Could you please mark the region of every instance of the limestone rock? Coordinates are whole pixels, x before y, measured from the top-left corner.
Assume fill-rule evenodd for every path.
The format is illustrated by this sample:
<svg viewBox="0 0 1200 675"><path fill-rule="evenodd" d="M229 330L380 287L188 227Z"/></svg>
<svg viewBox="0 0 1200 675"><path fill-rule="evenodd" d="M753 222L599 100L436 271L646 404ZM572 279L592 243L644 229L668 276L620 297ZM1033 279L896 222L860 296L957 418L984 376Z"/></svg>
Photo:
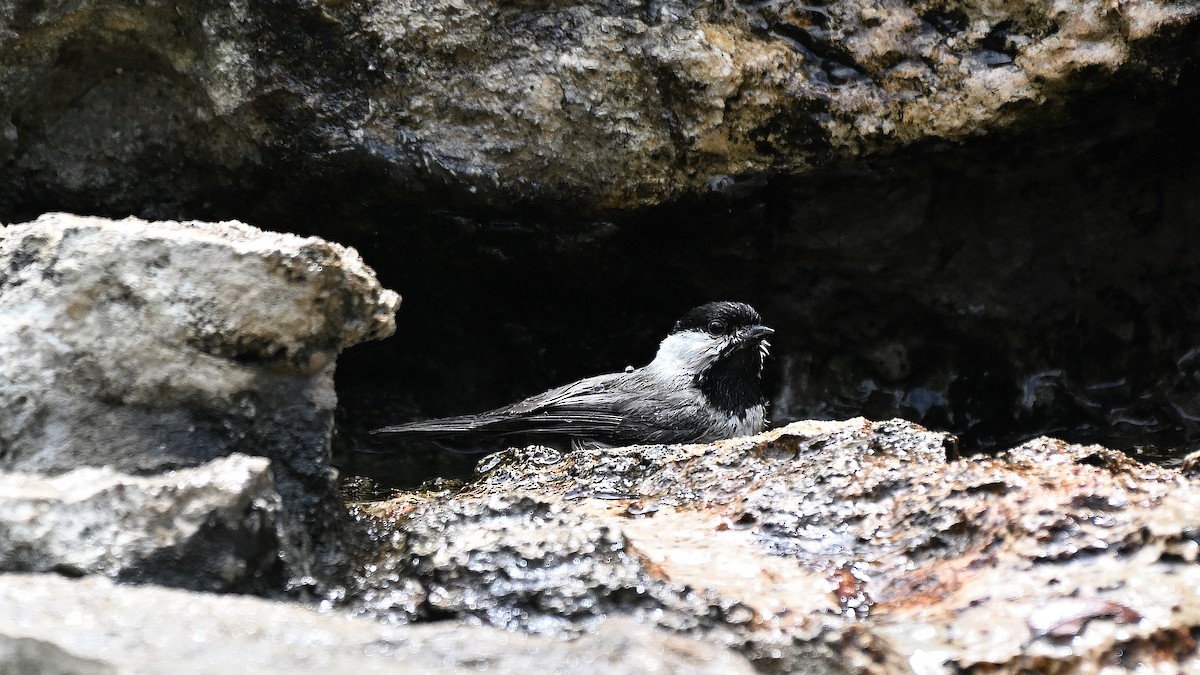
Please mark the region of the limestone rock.
<svg viewBox="0 0 1200 675"><path fill-rule="evenodd" d="M195 589L222 591L251 587L263 577L277 578L279 546L276 519L281 506L266 458L235 455L215 460L203 466L140 477L121 474L108 468L82 468L52 477L0 472L0 570L22 572L56 572L72 576L100 574L124 581L150 582Z"/></svg>
<svg viewBox="0 0 1200 675"><path fill-rule="evenodd" d="M292 576L304 576L314 544L312 538L340 517L328 457L335 397L332 378L336 356L345 346L391 334L398 296L382 288L354 251L316 239L269 233L237 223L152 223L134 219L118 221L53 214L29 223L0 228L0 361L0 470L56 473L84 466L108 466L121 471L143 473L192 466L235 452L269 457L284 504L280 522Z"/></svg>
<svg viewBox="0 0 1200 675"><path fill-rule="evenodd" d="M369 562L350 605L367 614L414 619L430 608L535 632L578 630L606 616L633 614L740 650L764 670L951 673L978 666L1009 672L1071 668L1090 673L1108 666L1196 668L1200 660L1192 634L1200 625L1200 572L1194 563L1200 550L1200 486L1175 470L1137 463L1117 451L1038 438L994 458L954 459L954 438L899 421L873 423L860 419L843 422L799 422L757 437L696 446L649 446L563 453L537 447L507 451L483 460L477 482L460 490L420 494L360 506L389 550Z"/></svg>
<svg viewBox="0 0 1200 675"><path fill-rule="evenodd" d="M37 188L7 191L13 203L52 194L57 204L96 203L113 210L168 209L252 196L267 187L283 205L330 176L366 190L377 205L394 206L447 193L474 204L558 203L589 211L656 204L679 194L719 192L771 172L791 172L930 139L959 138L1044 118L1046 111L1126 70L1134 77L1170 78L1175 42L1200 9L1194 1L1077 2L985 3L837 0L816 7L788 0L742 3L641 0L510 4L493 0L257 3L178 5L89 1L49 6L29 0L0 3L0 118L4 184Z"/></svg>
<svg viewBox="0 0 1200 675"><path fill-rule="evenodd" d="M595 633L570 642L526 636L484 627L447 622L418 626L391 626L324 613L298 606L245 597L219 596L153 587L121 587L99 578L74 581L39 575L0 575L0 672L139 673L185 672L194 673L264 672L277 673L457 673L480 670L495 673L565 672L602 675L678 672L735 675L755 672L741 657L717 647L628 621L614 620Z"/></svg>

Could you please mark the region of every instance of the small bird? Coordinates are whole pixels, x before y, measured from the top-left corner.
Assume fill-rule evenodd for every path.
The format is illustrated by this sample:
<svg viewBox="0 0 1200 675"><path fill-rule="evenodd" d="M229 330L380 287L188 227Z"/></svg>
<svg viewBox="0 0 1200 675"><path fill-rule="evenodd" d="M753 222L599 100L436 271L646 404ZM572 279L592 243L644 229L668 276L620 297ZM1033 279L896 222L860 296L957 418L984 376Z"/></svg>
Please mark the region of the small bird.
<svg viewBox="0 0 1200 675"><path fill-rule="evenodd" d="M417 437L455 440L459 445L485 439L525 442L561 446L569 442L574 447L607 447L640 444L708 442L761 432L765 426L765 403L761 387L761 372L770 344L764 339L774 333L751 306L738 302L721 301L701 305L683 315L660 345L653 361L640 368L587 378L488 412L402 424L376 429L371 434L382 438Z"/></svg>

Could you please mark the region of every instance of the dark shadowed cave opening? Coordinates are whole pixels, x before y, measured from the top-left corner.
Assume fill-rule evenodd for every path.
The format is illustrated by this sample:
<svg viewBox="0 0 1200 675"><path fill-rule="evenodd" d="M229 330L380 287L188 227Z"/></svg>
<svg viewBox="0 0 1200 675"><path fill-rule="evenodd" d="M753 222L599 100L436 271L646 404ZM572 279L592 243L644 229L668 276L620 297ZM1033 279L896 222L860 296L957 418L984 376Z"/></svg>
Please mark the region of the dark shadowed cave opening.
<svg viewBox="0 0 1200 675"><path fill-rule="evenodd" d="M474 459L400 454L395 462L361 461L350 450L367 446L364 430L411 419L480 411L589 375L644 364L679 313L710 299L738 299L754 304L777 332L766 376L775 425L802 418L899 417L960 435L965 451L988 451L1043 433L1124 448L1150 447L1147 457L1178 457L1200 440L1200 248L1196 235L1200 212L1200 133L1195 126L1200 90L1195 63L1187 62L1174 85L1141 82L1131 75L1080 97L1038 128L1015 129L958 143L929 141L896 153L795 175L713 180L711 193L634 213L595 214L570 205L470 208L443 194L397 194L395 177L373 157L332 155L303 176L268 161L239 187L213 191L193 201L97 206L84 195L59 195L34 189L7 202L3 222L19 222L48 210L179 219L236 218L260 227L322 236L357 247L385 285L404 295L394 338L349 349L338 364L339 454L346 468L409 482L433 475L466 475Z"/></svg>
<svg viewBox="0 0 1200 675"><path fill-rule="evenodd" d="M1197 71L1190 68L1172 90L1145 92L1131 83L1082 98L1052 127L949 143L926 143L901 153L793 177L721 185L723 192L622 218L572 220L569 213L511 218L474 217L443 211L396 219L350 237L385 281L405 296L396 337L349 351L339 366L343 440L361 444L364 429L414 418L478 412L578 378L647 362L678 313L706 300L728 298L750 301L778 331L766 377L775 425L802 418L900 417L959 435L967 452L994 450L1042 434L1136 450L1144 457L1170 460L1193 448L1200 433L1199 243L1200 134L1195 127Z"/></svg>

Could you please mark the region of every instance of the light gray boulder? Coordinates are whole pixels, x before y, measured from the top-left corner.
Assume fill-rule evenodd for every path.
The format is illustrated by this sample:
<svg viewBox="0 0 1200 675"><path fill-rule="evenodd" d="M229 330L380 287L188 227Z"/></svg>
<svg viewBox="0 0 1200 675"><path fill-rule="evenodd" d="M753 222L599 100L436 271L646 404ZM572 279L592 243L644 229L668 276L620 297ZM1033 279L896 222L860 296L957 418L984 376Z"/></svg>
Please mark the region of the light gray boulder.
<svg viewBox="0 0 1200 675"><path fill-rule="evenodd" d="M38 673L234 673L456 673L480 671L519 674L556 671L600 675L640 675L644 673L688 673L720 675L748 675L754 671L743 658L719 647L625 620L615 620L594 633L574 641L533 637L485 627L448 622L415 626L392 626L250 597L217 596L149 586L122 587L100 578L68 580L48 575L0 575L0 672Z"/></svg>
<svg viewBox="0 0 1200 675"><path fill-rule="evenodd" d="M55 572L71 576L99 574L125 581L150 582L195 589L223 591L248 587L279 576L279 543L276 529L281 500L274 487L268 459L238 454L214 460L197 468L181 469L140 477L119 473L109 468L82 468L51 477L20 473L0 473L0 571Z"/></svg>
<svg viewBox="0 0 1200 675"><path fill-rule="evenodd" d="M28 223L0 228L0 396L0 466L1 470L55 474L86 466L106 466L129 473L150 473L198 465L236 452L269 457L283 505L278 522L288 577L302 584L321 571L314 554L337 556L334 533L344 513L336 497L328 450L336 401L332 378L339 351L360 341L383 338L393 332L398 295L382 288L354 250L320 240L266 232L238 223L155 223L134 219L118 221L53 214Z"/></svg>

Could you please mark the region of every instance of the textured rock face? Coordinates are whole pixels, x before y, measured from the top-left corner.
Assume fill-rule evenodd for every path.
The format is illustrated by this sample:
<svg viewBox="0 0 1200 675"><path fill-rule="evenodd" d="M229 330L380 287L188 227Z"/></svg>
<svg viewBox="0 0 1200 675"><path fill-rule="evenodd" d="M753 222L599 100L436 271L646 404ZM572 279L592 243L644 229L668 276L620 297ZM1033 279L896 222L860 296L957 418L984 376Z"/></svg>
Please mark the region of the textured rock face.
<svg viewBox="0 0 1200 675"><path fill-rule="evenodd" d="M134 219L119 221L52 215L0 230L0 384L0 469L56 473L84 466L109 466L123 471L143 473L199 464L237 451L271 458L276 484L286 503L281 520L292 533L284 543L294 574L301 574L314 543L307 538L338 516L327 459L335 397L332 381L335 358L346 345L391 334L398 296L381 288L354 252L320 240L268 233L236 223L150 223Z"/></svg>
<svg viewBox="0 0 1200 675"><path fill-rule="evenodd" d="M264 672L363 673L457 673L476 670L498 673L544 672L549 664L568 672L602 675L677 672L737 675L754 672L741 657L716 647L623 620L612 621L596 633L571 642L512 634L485 627L457 624L399 627L325 614L298 606L255 599L190 593L153 587L119 587L101 579L71 581L49 576L0 574L0 671L58 673Z"/></svg>
<svg viewBox="0 0 1200 675"><path fill-rule="evenodd" d="M1196 666L1200 658L1191 635L1200 625L1196 559L1200 485L1174 470L1137 463L1119 452L1046 439L1031 441L994 458L952 459L954 438L900 422L859 421L803 422L756 437L702 446L653 446L565 453L536 448L509 451L484 460L479 481L459 492L417 493L363 507L393 549L376 559L349 601L360 612L397 618L458 614L536 632L570 631L627 612L740 649L762 669L786 671L951 673L976 666L1002 671Z"/></svg>
<svg viewBox="0 0 1200 675"><path fill-rule="evenodd" d="M679 194L728 190L739 178L800 169L931 138L958 138L1043 117L1042 103L1056 104L1097 81L1092 73L1128 68L1158 78L1171 50L1140 52L1141 43L1187 25L1199 11L1195 2L1059 3L868 2L841 0L816 7L794 3L590 2L514 5L485 0L301 4L227 3L219 6L86 2L63 6L11 0L0 6L6 29L0 52L0 118L5 121L0 154L11 168L3 177L12 186L28 182L69 209L75 202L138 210L219 200L230 183L249 187L280 167L302 167L301 175L367 179L366 188L447 191L474 203L502 205L524 200L596 208L650 205ZM304 194L301 185L273 185L284 199ZM371 191L382 206L408 199Z"/></svg>
<svg viewBox="0 0 1200 675"><path fill-rule="evenodd" d="M0 472L0 569L11 572L55 572L72 576L100 574L124 581L147 582L201 590L225 591L279 584L279 544L276 520L282 503L274 487L267 459L237 455L212 461L201 467L139 477L121 474L107 468L83 468L53 477Z"/></svg>

